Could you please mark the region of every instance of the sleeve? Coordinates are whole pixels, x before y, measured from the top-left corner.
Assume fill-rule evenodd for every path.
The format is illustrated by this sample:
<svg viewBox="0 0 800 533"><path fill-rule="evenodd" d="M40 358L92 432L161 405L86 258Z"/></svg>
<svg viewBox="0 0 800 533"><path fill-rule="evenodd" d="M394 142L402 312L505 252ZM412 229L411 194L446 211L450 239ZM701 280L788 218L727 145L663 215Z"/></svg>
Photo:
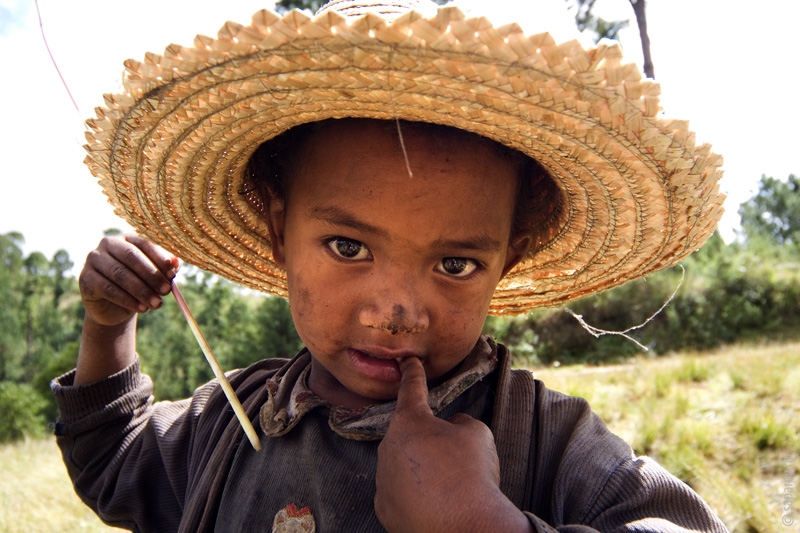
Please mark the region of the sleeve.
<svg viewBox="0 0 800 533"><path fill-rule="evenodd" d="M153 403L151 379L140 373L138 360L130 366L105 380L82 386L73 386L74 371L54 380L51 385L60 413L55 428L56 437L68 472L78 495L108 524L137 531L176 531L181 518L187 482L188 456L200 412L214 385L210 384L197 390L191 401Z"/></svg>
<svg viewBox="0 0 800 533"><path fill-rule="evenodd" d="M694 491L647 457L626 461L612 476L584 517L556 525L551 525L532 513L525 512L533 531L539 533L641 532L664 533L676 533L703 532L724 533L729 531Z"/></svg>
<svg viewBox="0 0 800 533"><path fill-rule="evenodd" d="M545 389L541 384L537 389L537 407L534 433L536 441L531 470L532 484L530 512L525 512L534 532L600 532L727 532L725 526L694 491L650 458L635 456L629 445L610 432L602 420L592 412L585 400L567 396Z"/></svg>

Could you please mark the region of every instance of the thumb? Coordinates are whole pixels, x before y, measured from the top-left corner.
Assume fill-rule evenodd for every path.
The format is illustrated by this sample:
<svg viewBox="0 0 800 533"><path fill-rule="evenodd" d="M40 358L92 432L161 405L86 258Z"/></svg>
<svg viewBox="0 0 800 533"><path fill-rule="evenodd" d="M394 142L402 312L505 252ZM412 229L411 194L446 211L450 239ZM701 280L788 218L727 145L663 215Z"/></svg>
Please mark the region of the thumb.
<svg viewBox="0 0 800 533"><path fill-rule="evenodd" d="M457 413L446 420L449 422L456 425L463 425L472 423L476 422L476 419L469 415L465 413Z"/></svg>
<svg viewBox="0 0 800 533"><path fill-rule="evenodd" d="M428 402L428 389L425 371L421 361L415 357L409 357L400 361L399 366L402 376L397 398L396 412L407 412L432 415L432 411Z"/></svg>

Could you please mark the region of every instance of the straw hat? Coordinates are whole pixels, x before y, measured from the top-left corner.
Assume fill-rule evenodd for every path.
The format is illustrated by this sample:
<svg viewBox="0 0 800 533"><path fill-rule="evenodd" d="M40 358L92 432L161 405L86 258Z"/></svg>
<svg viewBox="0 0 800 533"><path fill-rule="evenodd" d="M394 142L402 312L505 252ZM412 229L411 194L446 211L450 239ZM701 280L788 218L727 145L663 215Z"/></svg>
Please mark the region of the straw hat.
<svg viewBox="0 0 800 533"><path fill-rule="evenodd" d="M525 35L516 24L495 27L485 18L468 18L456 7L438 7L423 0L333 0L311 19L298 10L282 16L265 9L255 14L249 26L226 22L215 39L198 35L193 47L169 45L163 55L147 54L142 62L127 60L123 94L108 95L89 126L86 162L120 215L145 236L192 264L251 288L286 296L285 272L273 263L267 228L254 196L241 193L247 160L261 143L297 125L329 118L357 117L431 122L468 130L518 150L539 161L564 195L563 214L554 232L501 282L492 301L493 314L515 313L558 304L619 285L672 265L701 246L714 230L723 210L718 184L722 159L706 145L698 146L687 122L659 117L659 85L643 78L635 65L623 64L619 47L606 41L587 51L576 40L557 44L548 33Z"/></svg>

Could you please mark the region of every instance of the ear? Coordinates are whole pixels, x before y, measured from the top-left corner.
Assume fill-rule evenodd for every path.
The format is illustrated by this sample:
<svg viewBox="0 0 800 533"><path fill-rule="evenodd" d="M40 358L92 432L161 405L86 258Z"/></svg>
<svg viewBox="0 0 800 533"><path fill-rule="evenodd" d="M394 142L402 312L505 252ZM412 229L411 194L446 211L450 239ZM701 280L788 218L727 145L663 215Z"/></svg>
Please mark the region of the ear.
<svg viewBox="0 0 800 533"><path fill-rule="evenodd" d="M267 222L272 250L273 260L279 267L285 267L285 200L274 195L270 195L270 199L266 208Z"/></svg>
<svg viewBox="0 0 800 533"><path fill-rule="evenodd" d="M504 277L526 256L532 245L533 240L531 236L524 233L523 235L513 236L509 245L506 258L506 262L502 272L502 277Z"/></svg>

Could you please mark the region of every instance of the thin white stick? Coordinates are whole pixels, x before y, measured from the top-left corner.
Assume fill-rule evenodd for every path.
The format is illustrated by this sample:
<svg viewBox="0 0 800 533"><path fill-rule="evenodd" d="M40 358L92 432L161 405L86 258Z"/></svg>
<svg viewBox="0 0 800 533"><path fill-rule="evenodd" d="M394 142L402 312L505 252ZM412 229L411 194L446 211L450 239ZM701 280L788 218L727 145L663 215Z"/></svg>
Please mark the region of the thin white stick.
<svg viewBox="0 0 800 533"><path fill-rule="evenodd" d="M173 278L172 283L172 292L181 310L216 377L220 383L225 394L249 440L256 451L261 449L260 441L254 428L236 394L226 377L206 340L202 334L196 321L190 311Z"/></svg>
<svg viewBox="0 0 800 533"><path fill-rule="evenodd" d="M682 271L682 276L676 288L669 298L665 301L661 307L641 324L628 328L623 331L614 331L604 330L590 325L584 320L582 315L577 314L567 307L563 307L567 312L573 316L586 331L596 338L605 335L616 335L621 336L636 344L645 352L650 350L628 334L628 333L643 327L653 320L657 316L671 303L676 296L684 281L686 272L683 264L679 264Z"/></svg>
<svg viewBox="0 0 800 533"><path fill-rule="evenodd" d="M413 173L411 169L408 155L404 141L404 139L400 124L400 120L397 114L392 92L391 77L390 72L387 76L388 87L390 102L392 108L392 112L395 117L395 121L398 135L405 161L405 163L409 178L413 178Z"/></svg>
<svg viewBox="0 0 800 533"><path fill-rule="evenodd" d="M405 160L406 167L409 177L409 178L413 178L413 174L411 169L407 151L405 145L403 136L400 125L399 119L395 118L397 129L398 134L400 141L401 146Z"/></svg>

